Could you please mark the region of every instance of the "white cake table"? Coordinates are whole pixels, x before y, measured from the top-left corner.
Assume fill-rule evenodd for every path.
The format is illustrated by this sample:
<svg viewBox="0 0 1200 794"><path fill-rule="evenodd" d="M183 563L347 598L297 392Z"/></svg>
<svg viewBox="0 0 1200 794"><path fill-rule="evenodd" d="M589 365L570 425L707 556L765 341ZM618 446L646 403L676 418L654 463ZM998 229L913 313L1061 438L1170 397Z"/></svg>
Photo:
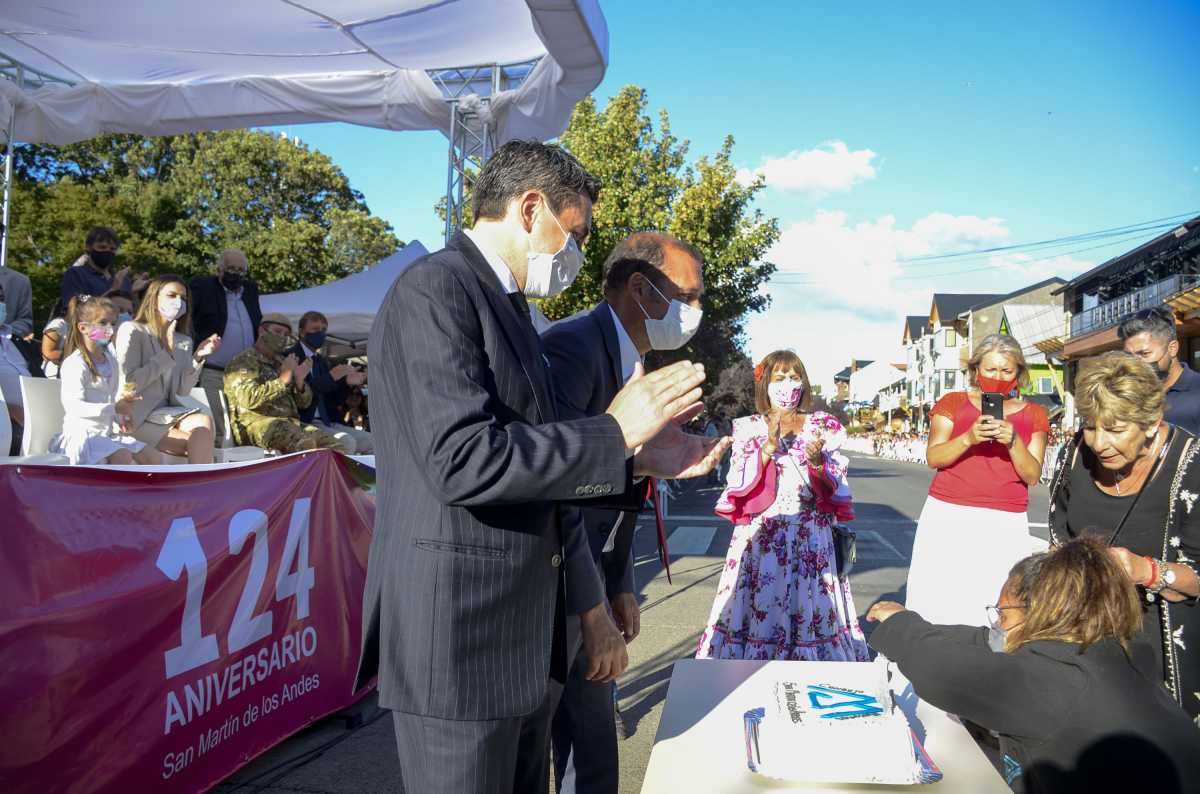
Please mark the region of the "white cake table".
<svg viewBox="0 0 1200 794"><path fill-rule="evenodd" d="M766 778L749 771L746 760L743 721L744 711L760 704L753 702L759 683L749 684L754 677L789 677L778 666L794 671L796 665L825 664L831 663L781 662L688 659L675 663L665 705L642 788L642 794L712 794L763 791L839 792L857 791L908 790L934 793L960 792L1010 794L1010 789L963 726L942 711L911 696L899 698L925 748L945 776L940 782L926 785L898 786L843 784L791 784ZM909 705L916 703L915 723ZM861 747L857 752L870 753L870 747Z"/></svg>

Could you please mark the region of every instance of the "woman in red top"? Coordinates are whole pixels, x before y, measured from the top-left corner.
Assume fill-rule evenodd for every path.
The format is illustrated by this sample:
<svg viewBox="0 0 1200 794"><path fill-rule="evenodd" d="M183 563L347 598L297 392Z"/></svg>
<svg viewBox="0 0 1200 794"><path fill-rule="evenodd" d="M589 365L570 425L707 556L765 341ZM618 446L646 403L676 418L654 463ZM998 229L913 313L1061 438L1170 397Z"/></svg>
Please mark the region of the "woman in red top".
<svg viewBox="0 0 1200 794"><path fill-rule="evenodd" d="M1045 409L1017 397L1017 386L1028 383L1028 369L1019 344L1008 335L992 334L980 341L967 365L970 391L945 394L933 407L927 451L927 465L937 470L918 524L908 578L906 606L937 624L986 625L985 607L991 604L1013 565L1032 552L1027 519L1028 487L1039 483L1049 425ZM1003 394L1003 421L982 414L982 393Z"/></svg>

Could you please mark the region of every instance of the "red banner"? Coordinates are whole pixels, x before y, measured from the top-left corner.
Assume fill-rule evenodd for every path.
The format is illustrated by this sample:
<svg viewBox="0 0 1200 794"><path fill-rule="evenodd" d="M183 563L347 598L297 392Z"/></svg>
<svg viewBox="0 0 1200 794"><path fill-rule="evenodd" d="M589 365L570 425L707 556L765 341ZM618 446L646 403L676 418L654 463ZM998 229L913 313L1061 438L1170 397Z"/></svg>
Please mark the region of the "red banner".
<svg viewBox="0 0 1200 794"><path fill-rule="evenodd" d="M293 732L349 704L361 632L361 599L374 514L373 471L333 452L316 452L234 468L173 472L0 465L0 738L0 790L7 792L200 791L216 783Z"/></svg>

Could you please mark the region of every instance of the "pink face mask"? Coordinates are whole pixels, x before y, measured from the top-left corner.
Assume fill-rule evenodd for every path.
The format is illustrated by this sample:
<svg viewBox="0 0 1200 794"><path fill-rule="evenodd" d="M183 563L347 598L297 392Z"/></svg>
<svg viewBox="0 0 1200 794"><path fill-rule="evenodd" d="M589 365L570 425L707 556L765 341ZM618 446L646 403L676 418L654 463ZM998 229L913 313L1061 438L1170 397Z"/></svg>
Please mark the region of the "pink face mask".
<svg viewBox="0 0 1200 794"><path fill-rule="evenodd" d="M786 380L785 381L773 382L768 385L768 396L772 404L783 410L789 410L795 408L800 402L804 392L802 384L796 381Z"/></svg>
<svg viewBox="0 0 1200 794"><path fill-rule="evenodd" d="M107 346L112 338L113 330L111 326L103 325L97 325L90 328L87 333L88 338L100 346Z"/></svg>

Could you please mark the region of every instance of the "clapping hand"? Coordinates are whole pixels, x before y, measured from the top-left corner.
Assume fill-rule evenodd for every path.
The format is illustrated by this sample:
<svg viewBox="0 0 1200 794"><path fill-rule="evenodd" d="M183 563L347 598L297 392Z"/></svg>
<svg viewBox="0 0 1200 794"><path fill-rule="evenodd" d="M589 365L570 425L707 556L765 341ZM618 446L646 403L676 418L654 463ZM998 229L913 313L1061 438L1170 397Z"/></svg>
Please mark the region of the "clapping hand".
<svg viewBox="0 0 1200 794"><path fill-rule="evenodd" d="M703 365L680 361L646 375L640 363L635 366L634 374L613 400L607 411L617 422L624 438L627 454L633 454L644 444L654 438L681 413L703 407L699 401L705 376ZM699 411L694 410L688 419L695 417Z"/></svg>
<svg viewBox="0 0 1200 794"><path fill-rule="evenodd" d="M336 381L345 378L355 370L350 364L344 363L333 367L330 371L330 376Z"/></svg>
<svg viewBox="0 0 1200 794"><path fill-rule="evenodd" d="M819 468L823 462L822 454L825 446L825 439L818 432L812 440L805 447L805 453L811 466L815 468Z"/></svg>
<svg viewBox="0 0 1200 794"><path fill-rule="evenodd" d="M149 284L150 278L148 272L141 272L133 276L131 283L131 292L136 295L139 291L143 289ZM119 286L119 282L114 282L118 288Z"/></svg>
<svg viewBox="0 0 1200 794"><path fill-rule="evenodd" d="M196 360L202 360L210 356L218 350L221 344L221 337L216 334L212 334L199 345L194 355Z"/></svg>
<svg viewBox="0 0 1200 794"><path fill-rule="evenodd" d="M641 447L634 457L634 473L639 476L651 476L663 479L686 479L704 475L712 471L721 460L732 444L732 438L702 436L685 433L682 428L703 410L702 404L696 404L677 415L655 436Z"/></svg>
<svg viewBox="0 0 1200 794"><path fill-rule="evenodd" d="M312 358L306 358L304 362L297 364L294 368L293 375L296 380L302 384L312 370L313 362Z"/></svg>
<svg viewBox="0 0 1200 794"><path fill-rule="evenodd" d="M364 384L367 380L367 376L365 372L354 370L346 376L346 382L348 385L355 386Z"/></svg>

